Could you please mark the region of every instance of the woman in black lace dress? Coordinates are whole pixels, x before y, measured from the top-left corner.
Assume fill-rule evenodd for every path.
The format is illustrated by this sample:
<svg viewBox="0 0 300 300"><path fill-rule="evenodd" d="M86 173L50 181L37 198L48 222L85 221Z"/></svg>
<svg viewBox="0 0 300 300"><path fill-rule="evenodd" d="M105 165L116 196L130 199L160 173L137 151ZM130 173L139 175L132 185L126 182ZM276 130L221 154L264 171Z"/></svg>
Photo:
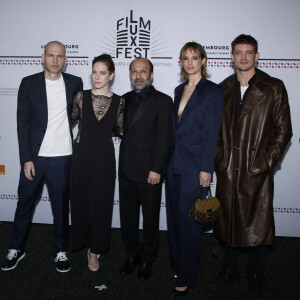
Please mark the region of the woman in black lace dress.
<svg viewBox="0 0 300 300"><path fill-rule="evenodd" d="M117 128L118 134L122 134L122 126L124 101L121 97L112 93L109 88L109 83L113 79L115 67L111 57L105 53L95 58L92 63L92 78L93 89L79 92L74 96L72 119L79 121L79 131L74 143L73 158L71 178L71 212L72 228L71 233L73 250L76 251L88 246L87 258L88 256L88 268L92 271L98 271L99 267L99 260L100 255L108 250L111 232L111 225L114 197L115 179L116 175L114 146L112 140L112 130Z"/></svg>

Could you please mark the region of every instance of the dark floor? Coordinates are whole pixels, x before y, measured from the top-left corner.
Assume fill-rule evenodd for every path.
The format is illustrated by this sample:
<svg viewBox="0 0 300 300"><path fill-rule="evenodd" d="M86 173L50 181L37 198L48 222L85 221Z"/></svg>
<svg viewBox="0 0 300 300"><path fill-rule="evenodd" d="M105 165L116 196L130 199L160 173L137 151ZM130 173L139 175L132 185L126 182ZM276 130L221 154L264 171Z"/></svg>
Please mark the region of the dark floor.
<svg viewBox="0 0 300 300"><path fill-rule="evenodd" d="M144 282L138 279L136 272L126 276L122 276L119 271L121 265L125 258L123 246L119 229L113 229L110 252L100 258L100 270L94 274L87 269L86 251L69 254L72 266L71 272L63 274L57 272L53 261L51 247L51 225L33 224L31 230L27 244L26 255L15 270L5 272L0 270L0 299L75 299L140 299L144 300L151 299L170 299L170 294L174 284L169 266L169 262L167 242L167 232L160 231L160 249L157 260L154 265L154 272L152 277ZM266 272L271 299L300 299L300 238L282 238L278 237L274 248L270 253ZM200 256L201 260L201 266L199 274L199 286L189 291L189 295L182 299L253 299L243 271L238 285L224 289L213 290L209 288L208 281L214 277L222 266L222 258L216 259L210 255L211 242L212 234L204 234ZM6 256L10 232L12 223L1 223L0 228L0 261ZM241 268L244 272L246 264L246 255L242 255ZM108 288L100 291L94 287L104 285Z"/></svg>

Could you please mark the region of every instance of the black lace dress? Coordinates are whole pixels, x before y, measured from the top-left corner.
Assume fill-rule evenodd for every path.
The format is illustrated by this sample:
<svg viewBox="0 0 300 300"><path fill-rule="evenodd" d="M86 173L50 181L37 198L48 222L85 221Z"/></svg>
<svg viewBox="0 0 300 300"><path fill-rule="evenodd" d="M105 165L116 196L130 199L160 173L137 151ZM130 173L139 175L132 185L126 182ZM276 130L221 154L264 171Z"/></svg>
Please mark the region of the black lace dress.
<svg viewBox="0 0 300 300"><path fill-rule="evenodd" d="M98 254L106 252L109 246L111 231L111 225L114 197L114 193L116 173L114 146L112 140L112 130L117 128L118 134L122 134L122 127L124 100L115 94L111 97L93 95L90 89L76 94L73 101L73 106L72 121L79 120L79 131L74 143L72 168L71 175L71 188L70 192L71 206L71 217L72 225L71 229L72 247L75 252L87 246L91 248L91 252Z"/></svg>

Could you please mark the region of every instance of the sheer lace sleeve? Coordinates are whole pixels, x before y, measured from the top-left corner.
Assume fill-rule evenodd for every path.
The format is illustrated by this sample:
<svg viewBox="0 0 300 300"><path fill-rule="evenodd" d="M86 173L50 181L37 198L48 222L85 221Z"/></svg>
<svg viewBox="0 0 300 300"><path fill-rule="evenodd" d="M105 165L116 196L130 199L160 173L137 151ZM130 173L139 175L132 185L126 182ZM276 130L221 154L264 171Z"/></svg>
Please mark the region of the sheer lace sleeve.
<svg viewBox="0 0 300 300"><path fill-rule="evenodd" d="M77 136L75 140L78 144L79 143L80 137L81 126L82 110L82 105L83 93L84 92L80 91L76 93L73 99L72 116L71 115L72 124L74 124L77 120L78 124L78 132Z"/></svg>
<svg viewBox="0 0 300 300"><path fill-rule="evenodd" d="M80 91L76 93L73 99L72 116L71 115L72 124L76 121L81 119L82 100L82 91Z"/></svg>
<svg viewBox="0 0 300 300"><path fill-rule="evenodd" d="M122 98L121 97L118 110L117 119L115 127L115 132L118 136L122 137L123 135L123 120L125 104L125 100Z"/></svg>

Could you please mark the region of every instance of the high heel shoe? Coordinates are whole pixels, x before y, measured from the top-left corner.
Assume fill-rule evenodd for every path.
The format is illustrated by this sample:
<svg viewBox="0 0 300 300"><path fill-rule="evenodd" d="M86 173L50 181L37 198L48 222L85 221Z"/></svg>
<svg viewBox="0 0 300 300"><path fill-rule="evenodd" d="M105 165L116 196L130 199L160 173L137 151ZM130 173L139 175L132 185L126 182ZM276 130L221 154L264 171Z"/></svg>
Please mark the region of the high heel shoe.
<svg viewBox="0 0 300 300"><path fill-rule="evenodd" d="M95 272L99 270L99 263L98 259L100 258L100 254L96 255L97 256L92 257L92 254L89 248L87 254L88 263L88 267L90 271Z"/></svg>
<svg viewBox="0 0 300 300"><path fill-rule="evenodd" d="M187 295L188 290L188 286L185 290L181 291L180 291L175 288L173 290L171 296L171 298L179 297L183 297L183 296Z"/></svg>

